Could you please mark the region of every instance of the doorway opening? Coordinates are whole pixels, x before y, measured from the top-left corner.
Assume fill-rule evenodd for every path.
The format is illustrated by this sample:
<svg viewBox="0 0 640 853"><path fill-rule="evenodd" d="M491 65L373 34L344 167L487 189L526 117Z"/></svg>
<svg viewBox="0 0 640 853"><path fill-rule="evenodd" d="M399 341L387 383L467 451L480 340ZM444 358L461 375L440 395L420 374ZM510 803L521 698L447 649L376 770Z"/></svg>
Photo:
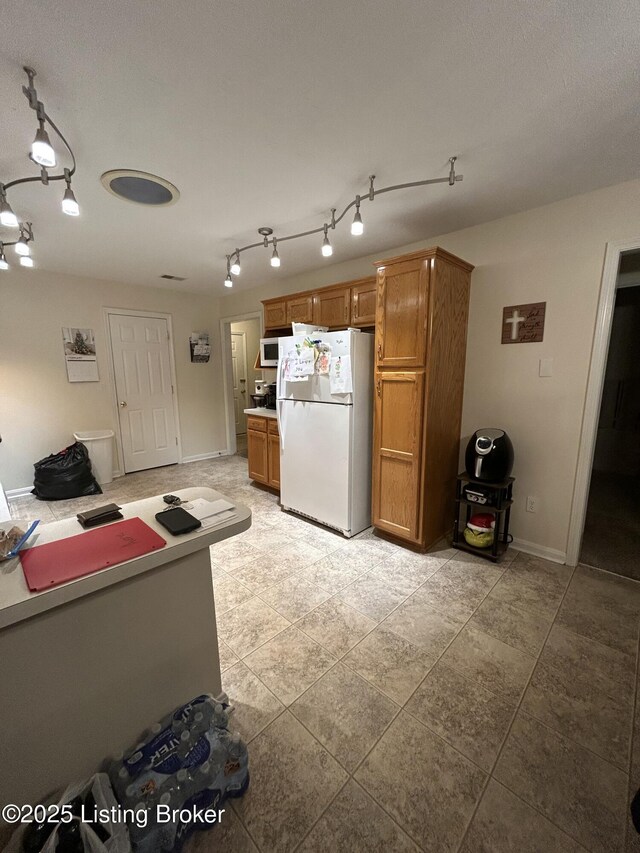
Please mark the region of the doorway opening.
<svg viewBox="0 0 640 853"><path fill-rule="evenodd" d="M252 407L252 395L255 391L255 382L262 378L262 372L254 367L259 350L262 325L260 313L221 319L221 328L225 368L225 393L227 412L227 441L229 452L247 457L247 418L244 410Z"/></svg>
<svg viewBox="0 0 640 853"><path fill-rule="evenodd" d="M637 510L640 491L640 249L621 253L615 287L615 299L604 375L580 556L579 562L640 580L640 561L638 557L638 541L640 537L640 516Z"/></svg>

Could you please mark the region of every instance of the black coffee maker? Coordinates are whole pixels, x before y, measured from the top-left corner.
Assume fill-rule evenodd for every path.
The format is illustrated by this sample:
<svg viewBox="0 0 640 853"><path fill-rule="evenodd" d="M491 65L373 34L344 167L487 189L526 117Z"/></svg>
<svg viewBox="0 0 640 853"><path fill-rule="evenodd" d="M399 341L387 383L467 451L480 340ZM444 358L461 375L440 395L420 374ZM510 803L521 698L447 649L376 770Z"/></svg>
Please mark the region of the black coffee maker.
<svg viewBox="0 0 640 853"><path fill-rule="evenodd" d="M266 408L274 410L277 408L277 387L276 383L271 383L266 386Z"/></svg>
<svg viewBox="0 0 640 853"><path fill-rule="evenodd" d="M510 476L514 460L514 453L511 441L504 430L493 428L482 428L473 434L467 445L465 457L465 462L467 474L474 479L487 482L502 482Z"/></svg>

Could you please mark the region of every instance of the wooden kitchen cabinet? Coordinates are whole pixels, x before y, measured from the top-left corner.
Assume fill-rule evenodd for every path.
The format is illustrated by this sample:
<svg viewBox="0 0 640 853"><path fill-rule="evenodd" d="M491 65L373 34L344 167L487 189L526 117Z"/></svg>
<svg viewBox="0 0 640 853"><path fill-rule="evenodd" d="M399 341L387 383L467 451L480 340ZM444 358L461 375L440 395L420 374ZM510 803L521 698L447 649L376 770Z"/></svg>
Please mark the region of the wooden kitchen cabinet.
<svg viewBox="0 0 640 853"><path fill-rule="evenodd" d="M375 376L375 448L373 462L373 524L380 529L416 543L419 541L419 476L421 457L421 429L423 413L424 371L410 372L386 372L378 371Z"/></svg>
<svg viewBox="0 0 640 853"><path fill-rule="evenodd" d="M346 282L314 290L263 301L265 333L290 331L291 322L312 323L328 327L333 330L352 326L360 328L373 327L376 321L376 302L377 282L375 276Z"/></svg>
<svg viewBox="0 0 640 853"><path fill-rule="evenodd" d="M249 477L255 481L279 490L280 484L280 454L279 435L277 419L266 416L248 415L247 420L247 448Z"/></svg>
<svg viewBox="0 0 640 853"><path fill-rule="evenodd" d="M306 323L313 323L313 299L310 293L296 297L292 299L288 299L286 303L286 308L287 326L293 322Z"/></svg>
<svg viewBox="0 0 640 853"><path fill-rule="evenodd" d="M375 527L424 550L450 532L453 519L463 393L470 280L473 266L439 248L379 261L376 318L376 373L374 401L372 520Z"/></svg>
<svg viewBox="0 0 640 853"><path fill-rule="evenodd" d="M287 324L287 306L285 298L276 300L269 300L264 302L264 323L265 329L275 328L276 329L285 327Z"/></svg>
<svg viewBox="0 0 640 853"><path fill-rule="evenodd" d="M347 286L333 289L324 289L313 294L313 323L333 329L343 329L350 325L350 290Z"/></svg>
<svg viewBox="0 0 640 853"><path fill-rule="evenodd" d="M377 283L375 276L361 281L352 283L351 290L351 316L350 325L357 328L370 327L374 326L376 321Z"/></svg>

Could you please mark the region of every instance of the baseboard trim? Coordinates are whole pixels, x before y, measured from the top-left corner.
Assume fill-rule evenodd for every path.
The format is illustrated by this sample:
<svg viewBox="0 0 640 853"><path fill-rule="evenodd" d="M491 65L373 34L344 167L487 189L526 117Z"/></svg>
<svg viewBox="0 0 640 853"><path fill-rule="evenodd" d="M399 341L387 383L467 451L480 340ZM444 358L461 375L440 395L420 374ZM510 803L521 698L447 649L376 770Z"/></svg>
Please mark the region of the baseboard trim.
<svg viewBox="0 0 640 853"><path fill-rule="evenodd" d="M566 552L544 546L524 540L514 538L512 543L514 548L525 553L558 563L565 564L567 557Z"/></svg>
<svg viewBox="0 0 640 853"><path fill-rule="evenodd" d="M231 455L229 449L224 449L226 450L215 451L207 453L188 456L182 457L181 464L221 457L224 456Z"/></svg>
<svg viewBox="0 0 640 853"><path fill-rule="evenodd" d="M26 496L30 495L33 488L33 485L23 487L6 491L5 493L8 500L19 497Z"/></svg>

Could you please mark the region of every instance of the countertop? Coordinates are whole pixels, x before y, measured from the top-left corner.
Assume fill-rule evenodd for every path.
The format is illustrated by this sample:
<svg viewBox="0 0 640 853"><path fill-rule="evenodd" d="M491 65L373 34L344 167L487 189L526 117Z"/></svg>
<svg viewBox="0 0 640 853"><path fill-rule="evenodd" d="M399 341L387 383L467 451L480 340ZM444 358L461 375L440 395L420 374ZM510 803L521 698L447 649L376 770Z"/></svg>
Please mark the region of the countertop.
<svg viewBox="0 0 640 853"><path fill-rule="evenodd" d="M269 409L265 407L257 407L253 408L248 408L244 410L245 414L256 416L265 417L275 419L277 418L277 412L273 409Z"/></svg>
<svg viewBox="0 0 640 853"><path fill-rule="evenodd" d="M19 558L0 563L0 628L6 627L59 606L187 555L248 529L251 525L251 512L247 506L235 503L237 516L214 528L200 529L190 533L174 537L155 520L155 514L166 507L161 495L121 505L124 519L139 517L168 542L164 548L39 592L31 592L26 583ZM84 533L75 517L66 519L39 525L29 541L29 547ZM201 497L211 501L227 497L214 489L203 487L194 487L175 491L175 495L186 501Z"/></svg>

